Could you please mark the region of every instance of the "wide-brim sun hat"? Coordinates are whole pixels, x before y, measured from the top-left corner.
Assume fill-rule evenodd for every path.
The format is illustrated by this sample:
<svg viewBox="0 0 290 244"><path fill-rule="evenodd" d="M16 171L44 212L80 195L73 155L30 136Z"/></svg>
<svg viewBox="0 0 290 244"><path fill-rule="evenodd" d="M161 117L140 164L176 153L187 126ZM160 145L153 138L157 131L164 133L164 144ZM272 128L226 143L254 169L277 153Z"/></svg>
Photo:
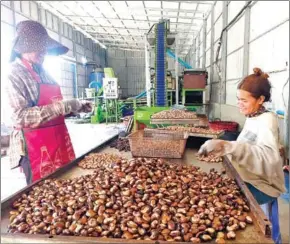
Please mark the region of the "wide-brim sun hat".
<svg viewBox="0 0 290 244"><path fill-rule="evenodd" d="M23 21L18 23L16 27L16 37L14 40L14 44L12 50L11 59L15 59L14 55L17 54L30 53L35 52L46 51L48 55L61 55L66 53L70 50L66 46L55 40L50 37L47 32L43 25L36 21L29 20Z"/></svg>

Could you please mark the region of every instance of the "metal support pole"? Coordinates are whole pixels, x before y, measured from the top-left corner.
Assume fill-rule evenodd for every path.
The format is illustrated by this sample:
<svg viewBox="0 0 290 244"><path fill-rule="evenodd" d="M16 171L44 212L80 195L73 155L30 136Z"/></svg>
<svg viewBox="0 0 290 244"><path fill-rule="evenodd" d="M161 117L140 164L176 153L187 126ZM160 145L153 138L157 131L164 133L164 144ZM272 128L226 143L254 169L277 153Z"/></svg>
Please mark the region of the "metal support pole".
<svg viewBox="0 0 290 244"><path fill-rule="evenodd" d="M247 76L249 72L249 50L250 32L250 8L248 7L245 11L245 19L244 44L243 61L243 77Z"/></svg>
<svg viewBox="0 0 290 244"><path fill-rule="evenodd" d="M214 81L214 57L214 33L215 35L214 26L214 4L211 11L211 35L210 52L210 56L211 54L210 61L210 65L211 63L210 70L210 91L209 91L211 94L212 86L212 85Z"/></svg>
<svg viewBox="0 0 290 244"><path fill-rule="evenodd" d="M203 21L203 53L202 68L205 69L206 67L206 43L207 27L207 21L205 18Z"/></svg>
<svg viewBox="0 0 290 244"><path fill-rule="evenodd" d="M197 64L196 66L196 59L197 61L196 54L197 54L196 49L196 39L197 38L193 39L193 63L192 67L195 68L196 68Z"/></svg>
<svg viewBox="0 0 290 244"><path fill-rule="evenodd" d="M201 45L200 38L200 34L198 34L197 39L197 68L200 68L200 43Z"/></svg>
<svg viewBox="0 0 290 244"><path fill-rule="evenodd" d="M289 152L289 115L290 101L290 97L288 97L288 108L286 103L284 118L284 142L285 152L286 160L288 157L288 161L290 157ZM289 73L289 67L287 63L287 73ZM288 92L289 90L289 83L288 85Z"/></svg>
<svg viewBox="0 0 290 244"><path fill-rule="evenodd" d="M145 72L146 86L147 107L151 107L151 88L150 73L149 56L148 44L146 38L145 39Z"/></svg>
<svg viewBox="0 0 290 244"><path fill-rule="evenodd" d="M116 123L118 123L118 99L115 99L115 104L116 108L115 113L116 111Z"/></svg>
<svg viewBox="0 0 290 244"><path fill-rule="evenodd" d="M14 38L16 35L16 27L15 29L16 25L16 21L15 10L15 5L14 1L9 2L11 3L12 14L13 20L13 24Z"/></svg>
<svg viewBox="0 0 290 244"><path fill-rule="evenodd" d="M178 64L179 66L178 59L178 43L179 39L178 38L178 33L175 37L175 47L176 45L175 54L176 57L175 62L175 69L176 85L176 105L180 104L179 103L179 87L178 72Z"/></svg>
<svg viewBox="0 0 290 244"><path fill-rule="evenodd" d="M227 58L227 30L225 30L222 40L221 57L221 83L220 96L220 100L221 104L225 104L226 102L226 82ZM223 29L227 26L228 20L228 9L227 2L224 1L223 4L223 12L222 16L223 20Z"/></svg>

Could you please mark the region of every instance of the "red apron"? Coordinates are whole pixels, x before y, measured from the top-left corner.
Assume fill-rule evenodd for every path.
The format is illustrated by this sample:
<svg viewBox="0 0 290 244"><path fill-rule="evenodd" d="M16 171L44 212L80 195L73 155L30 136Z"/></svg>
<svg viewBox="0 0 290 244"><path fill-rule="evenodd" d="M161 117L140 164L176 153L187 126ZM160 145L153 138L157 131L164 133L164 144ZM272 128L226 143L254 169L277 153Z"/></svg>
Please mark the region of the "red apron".
<svg viewBox="0 0 290 244"><path fill-rule="evenodd" d="M66 164L75 159L75 155L68 131L65 123L64 116L59 116L35 129L27 128L23 128L26 149L30 163L32 174L32 182L44 177L53 172L58 168ZM26 60L21 60L33 77L38 82L39 90L39 97L36 106L44 106L63 99L59 85L41 83L41 79Z"/></svg>

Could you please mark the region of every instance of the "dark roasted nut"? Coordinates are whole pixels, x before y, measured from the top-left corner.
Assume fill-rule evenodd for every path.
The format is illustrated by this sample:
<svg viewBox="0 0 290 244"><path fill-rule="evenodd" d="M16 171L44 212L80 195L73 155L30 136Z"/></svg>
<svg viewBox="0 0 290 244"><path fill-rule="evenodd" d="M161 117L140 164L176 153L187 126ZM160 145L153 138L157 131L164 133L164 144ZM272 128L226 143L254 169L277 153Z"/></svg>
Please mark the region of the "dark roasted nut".
<svg viewBox="0 0 290 244"><path fill-rule="evenodd" d="M216 237L216 242L223 243L225 236L220 236L222 231L232 232L246 227L246 223L251 222L251 218L247 214L247 202L234 180L228 177L221 177L220 173L213 169L208 173L202 172L198 167L168 163L161 159L135 158L134 159L117 161L110 164L104 161L94 173L73 179L63 180L50 179L40 182L27 193L25 198L20 198L13 203L8 230L11 233L19 232L33 234L69 235L146 240L173 241L179 242L184 241L191 241L197 243ZM93 161L94 157L85 159Z"/></svg>

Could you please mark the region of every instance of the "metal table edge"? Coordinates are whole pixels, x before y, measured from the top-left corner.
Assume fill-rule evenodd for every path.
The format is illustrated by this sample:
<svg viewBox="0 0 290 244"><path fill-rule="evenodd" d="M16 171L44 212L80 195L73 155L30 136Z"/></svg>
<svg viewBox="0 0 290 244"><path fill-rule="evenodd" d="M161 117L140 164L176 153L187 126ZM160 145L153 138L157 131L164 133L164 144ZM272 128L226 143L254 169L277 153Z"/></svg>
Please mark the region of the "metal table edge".
<svg viewBox="0 0 290 244"><path fill-rule="evenodd" d="M113 141L118 138L118 135L114 135L99 145L77 158L62 167L61 167L54 172L26 187L18 191L12 195L6 198L1 201L1 215L4 210L17 198L22 194L27 192L29 191L36 185L40 182L45 180L49 178L53 178L58 176L70 169L77 164L82 160L88 155L93 152L98 151L106 146L107 146Z"/></svg>

